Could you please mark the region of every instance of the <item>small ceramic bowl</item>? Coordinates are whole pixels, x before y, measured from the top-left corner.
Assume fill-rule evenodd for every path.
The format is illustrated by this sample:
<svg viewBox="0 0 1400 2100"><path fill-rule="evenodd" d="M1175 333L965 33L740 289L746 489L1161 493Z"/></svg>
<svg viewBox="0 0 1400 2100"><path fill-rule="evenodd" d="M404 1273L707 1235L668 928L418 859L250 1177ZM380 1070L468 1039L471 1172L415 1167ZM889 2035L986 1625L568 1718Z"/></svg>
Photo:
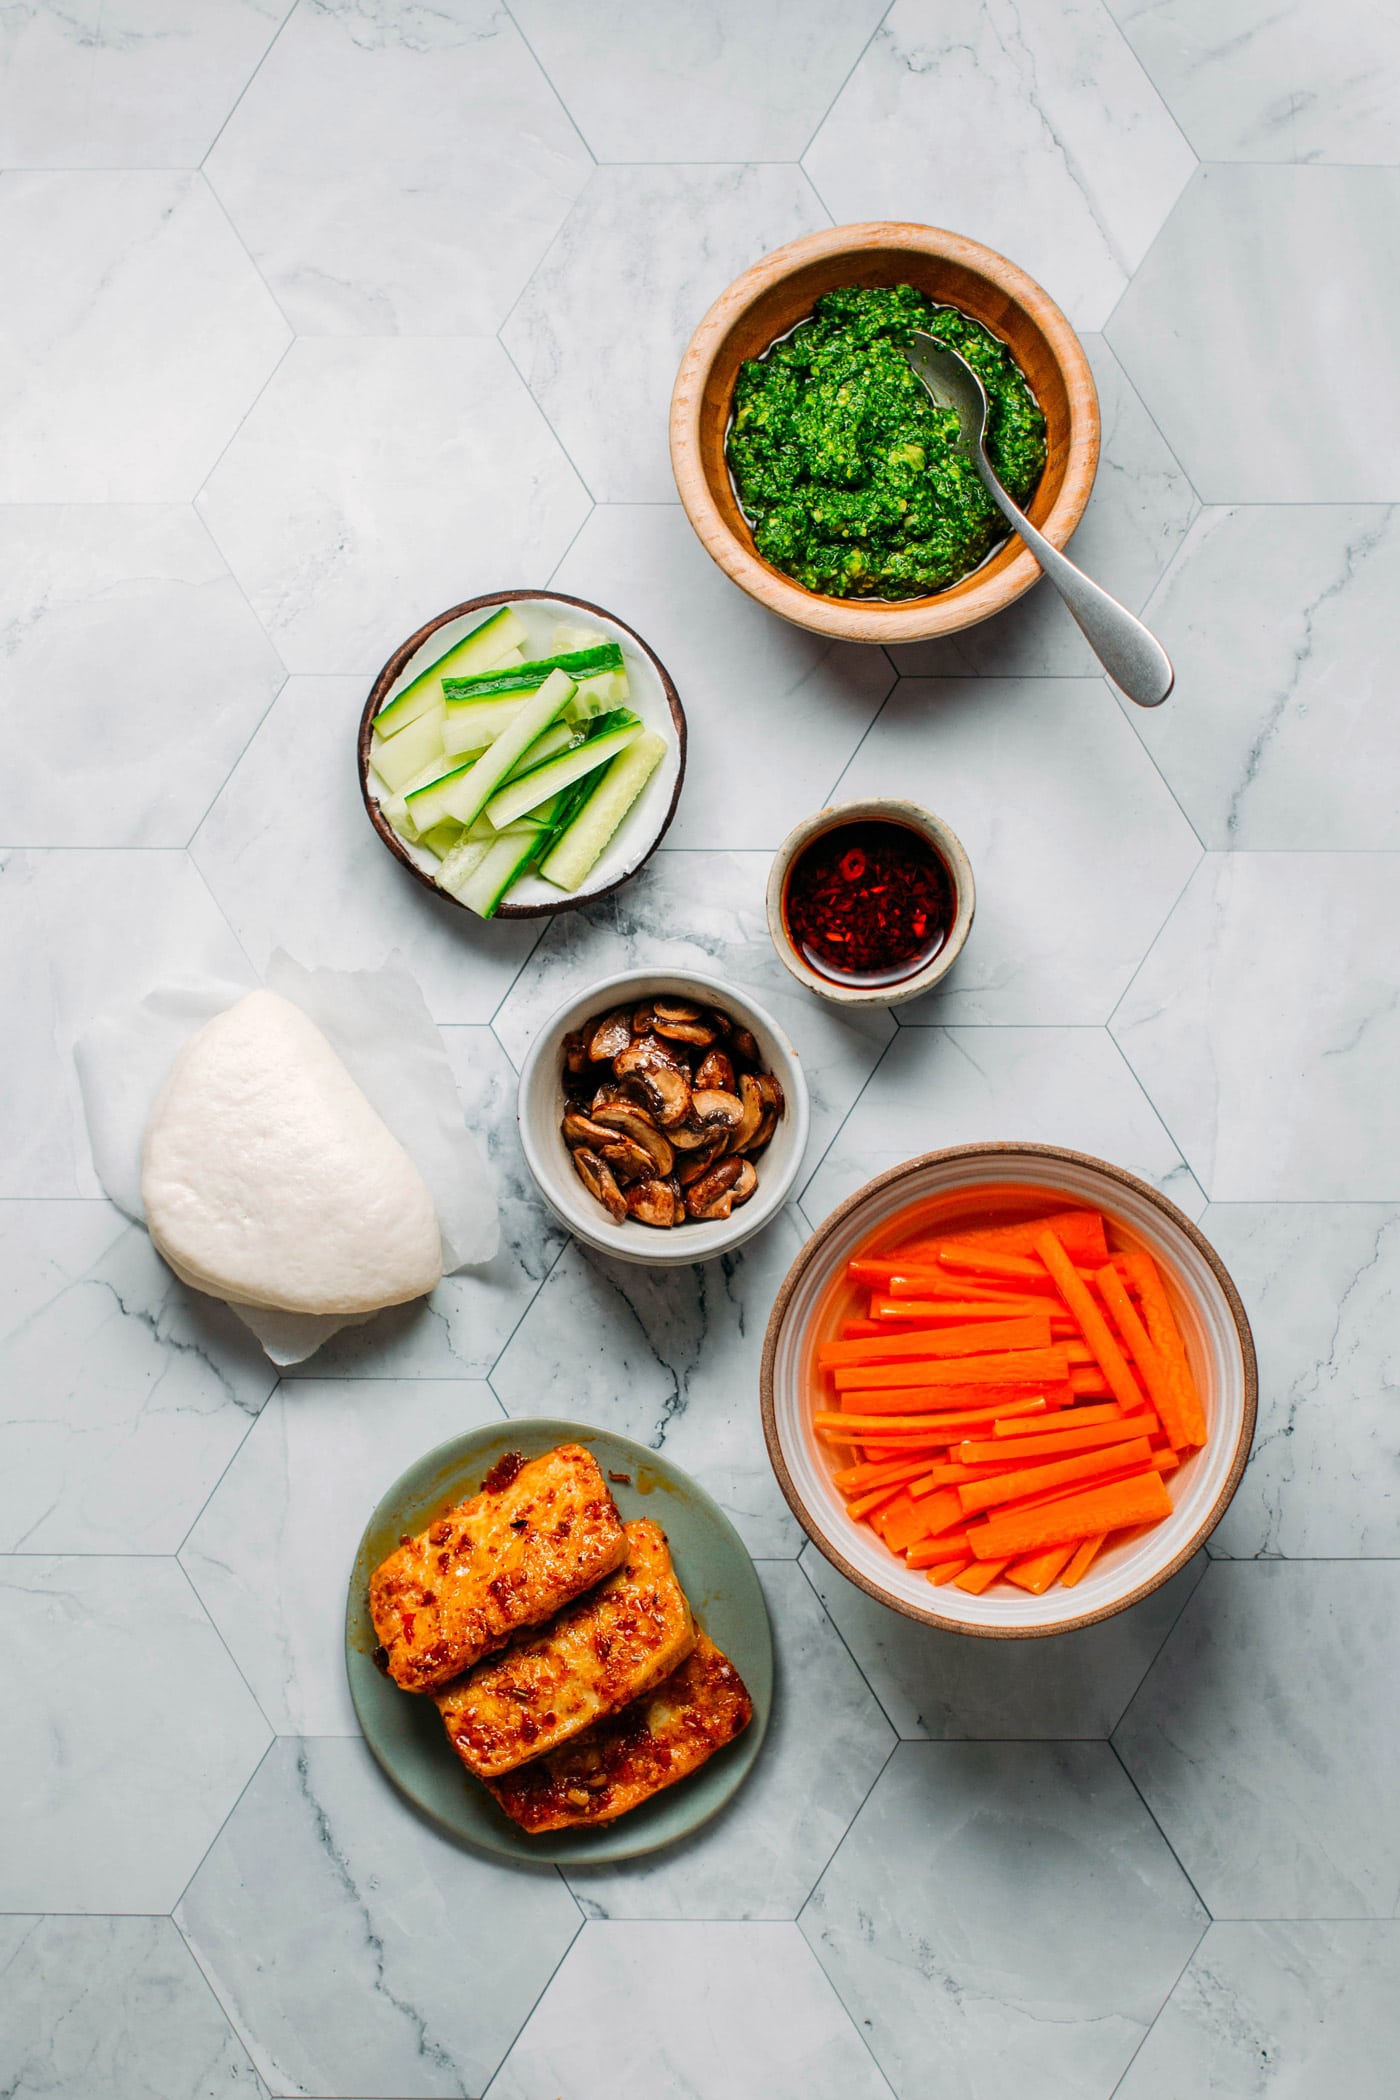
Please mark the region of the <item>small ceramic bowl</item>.
<svg viewBox="0 0 1400 2100"><path fill-rule="evenodd" d="M956 1147L915 1158L869 1182L832 1213L806 1243L780 1289L768 1325L761 1371L762 1410L770 1458L793 1513L828 1560L871 1597L916 1620L960 1633L1002 1638L1041 1636L1091 1625L1127 1608L1160 1587L1204 1544L1226 1510L1247 1463L1257 1415L1257 1372L1250 1326L1237 1290L1218 1255L1195 1225L1161 1193L1122 1168L1074 1151L1022 1142ZM869 1525L852 1522L832 1478L835 1462L811 1426L819 1387L814 1353L844 1319L845 1264L858 1248L894 1244L907 1235L913 1210L921 1231L977 1223L979 1194L997 1187L1000 1208L1015 1200L1026 1215L1067 1202L1103 1211L1115 1246L1152 1254L1173 1303L1208 1421L1208 1441L1169 1476L1172 1515L1105 1548L1077 1588L1053 1586L1038 1598L1001 1582L977 1596L933 1584L889 1551Z"/></svg>
<svg viewBox="0 0 1400 2100"><path fill-rule="evenodd" d="M809 1123L808 1091L796 1050L769 1013L728 984L693 972L652 970L617 975L597 982L559 1009L540 1030L527 1056L519 1083L518 1118L524 1154L534 1179L549 1207L578 1239L601 1252L647 1267L667 1268L713 1259L748 1241L778 1214L791 1190L805 1152ZM786 1108L767 1147L755 1158L759 1184L751 1198L726 1220L698 1221L662 1230L628 1218L618 1226L578 1179L560 1129L564 1108L562 1044L565 1036L591 1017L668 991L721 1008L755 1035L766 1067L781 1084Z"/></svg>
<svg viewBox="0 0 1400 2100"><path fill-rule="evenodd" d="M880 644L925 639L970 627L1012 603L1037 581L1041 570L1019 539L1012 535L971 573L937 595L894 601L836 598L808 590L761 558L732 486L725 451L734 385L742 362L757 356L809 315L823 294L842 287L909 285L976 318L1010 347L1046 418L1048 459L1027 515L1057 549L1069 540L1087 504L1098 462L1100 427L1096 389L1084 350L1064 314L1034 280L998 252L946 230L914 223L874 222L831 228L795 241L762 258L724 291L698 326L677 373L670 414L671 457L680 499L706 551L757 603L800 626L832 637Z"/></svg>
<svg viewBox="0 0 1400 2100"><path fill-rule="evenodd" d="M975 887L971 863L957 835L934 814L913 803L887 798L873 798L832 805L801 821L782 842L771 865L766 894L766 911L770 934L781 962L802 985L827 1001L852 1009L900 1005L927 992L950 972L967 939L975 911ZM816 838L839 825L870 820L901 824L922 835L936 851L953 883L956 905L954 921L944 945L923 967L906 978L880 986L844 985L814 971L793 945L784 922L783 897L789 871L801 852Z"/></svg>
<svg viewBox="0 0 1400 2100"><path fill-rule="evenodd" d="M487 611L509 604L530 630L531 645L546 654L550 623L578 615L571 623L595 626L621 646L628 675L631 707L646 726L665 736L668 752L625 817L583 886L576 892L563 892L533 873L512 886L511 900L497 907L497 919L549 916L578 908L621 886L652 856L673 819L684 777L687 720L670 674L650 646L624 622L592 603L549 591L504 591L482 595L439 614L401 644L378 674L362 711L358 743L358 766L362 797L373 828L394 858L439 900L468 909L433 881L434 855L401 839L382 815L370 762L372 719L400 687L406 685L473 628Z"/></svg>

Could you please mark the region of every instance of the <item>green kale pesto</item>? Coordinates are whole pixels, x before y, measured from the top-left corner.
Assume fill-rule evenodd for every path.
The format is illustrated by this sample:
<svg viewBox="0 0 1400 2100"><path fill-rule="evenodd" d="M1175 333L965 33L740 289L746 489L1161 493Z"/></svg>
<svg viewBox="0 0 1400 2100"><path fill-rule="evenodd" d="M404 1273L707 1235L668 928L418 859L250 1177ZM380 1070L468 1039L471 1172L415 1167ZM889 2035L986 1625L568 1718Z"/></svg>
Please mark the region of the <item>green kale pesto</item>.
<svg viewBox="0 0 1400 2100"><path fill-rule="evenodd" d="M838 289L820 299L811 318L740 368L727 451L736 490L761 556L811 590L839 597L906 598L944 590L977 566L1007 530L973 468L952 449L958 418L932 401L901 353L913 329L921 328L956 347L981 378L989 399L988 452L1001 482L1022 507L1038 485L1046 461L1045 420L1010 350L976 320L904 286Z"/></svg>

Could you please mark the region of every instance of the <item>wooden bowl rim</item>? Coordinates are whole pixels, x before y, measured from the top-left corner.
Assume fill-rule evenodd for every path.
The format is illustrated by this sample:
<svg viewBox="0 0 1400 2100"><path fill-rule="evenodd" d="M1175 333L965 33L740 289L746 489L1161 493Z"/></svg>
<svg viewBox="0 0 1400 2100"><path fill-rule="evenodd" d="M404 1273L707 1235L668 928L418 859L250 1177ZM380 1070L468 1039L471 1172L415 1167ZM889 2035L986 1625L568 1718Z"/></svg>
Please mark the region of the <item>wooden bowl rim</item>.
<svg viewBox="0 0 1400 2100"><path fill-rule="evenodd" d="M682 505L705 549L734 582L768 609L799 625L835 638L881 643L927 639L978 624L1022 596L1042 575L1034 556L1022 544L1004 569L962 592L962 582L930 597L897 600L841 599L810 591L763 560L737 537L718 508L704 468L699 439L700 409L709 373L736 320L765 291L811 262L887 248L952 261L990 282L1029 317L1044 339L1064 382L1070 406L1070 426L1063 480L1054 504L1038 528L1056 548L1063 548L1082 519L1097 472L1101 428L1096 385L1084 349L1067 317L1036 280L1002 254L961 234L916 222L873 221L824 229L784 245L756 261L724 290L703 316L682 358L672 395L669 434L673 473Z"/></svg>
<svg viewBox="0 0 1400 2100"><path fill-rule="evenodd" d="M1220 1257L1198 1226L1165 1195L1126 1169L1072 1148L1009 1140L936 1149L916 1156L866 1182L819 1224L800 1251L779 1288L766 1329L760 1374L762 1420L770 1461L789 1506L814 1545L839 1572L874 1600L912 1619L947 1632L982 1639L1046 1638L1092 1626L1119 1614L1159 1589L1193 1557L1217 1526L1234 1495L1250 1457L1257 1419L1258 1373L1251 1328L1239 1291ZM797 1492L778 1440L774 1391L774 1367L779 1333L790 1301L799 1281L835 1228L874 1193L927 1166L961 1160L1003 1160L1035 1157L1088 1167L1146 1200L1189 1238L1212 1271L1228 1305L1240 1345L1244 1376L1244 1403L1240 1429L1228 1474L1212 1507L1168 1565L1116 1601L1047 1625L973 1625L892 1594L848 1561L818 1529Z"/></svg>
<svg viewBox="0 0 1400 2100"><path fill-rule="evenodd" d="M501 905L493 916L497 919L549 917L581 908L611 894L633 878L655 853L673 821L685 776L687 759L687 726L684 710L672 677L651 646L626 622L606 608L576 597L548 590L515 589L509 592L487 593L456 605L429 620L395 650L375 679L363 709L358 733L357 756L361 797L374 830L395 858L430 894L462 910L469 909L416 864L386 820L370 792L368 774L372 722L390 688L412 656L444 625L475 611L516 603L553 602L601 617L625 633L649 661L661 683L677 739L679 763L670 801L654 838L636 864L608 885L571 895L562 892L560 903Z"/></svg>

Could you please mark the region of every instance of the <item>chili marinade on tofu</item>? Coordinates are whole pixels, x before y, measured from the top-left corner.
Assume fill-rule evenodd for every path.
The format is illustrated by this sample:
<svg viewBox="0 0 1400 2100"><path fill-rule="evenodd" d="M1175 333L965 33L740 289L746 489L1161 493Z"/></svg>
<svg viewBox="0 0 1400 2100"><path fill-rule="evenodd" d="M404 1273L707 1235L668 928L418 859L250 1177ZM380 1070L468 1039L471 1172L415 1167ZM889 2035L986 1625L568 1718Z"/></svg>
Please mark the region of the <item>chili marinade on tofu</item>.
<svg viewBox="0 0 1400 2100"><path fill-rule="evenodd" d="M902 355L913 329L922 329L956 348L980 376L989 401L987 449L1000 481L1022 508L1038 484L1046 462L1045 419L1009 349L980 323L955 308L937 305L911 286L841 288L823 296L809 319L739 369L727 449L734 484L760 556L811 590L838 597L898 599L937 593L975 569L1008 530L972 466L952 449L958 418L932 401Z"/></svg>
<svg viewBox="0 0 1400 2100"><path fill-rule="evenodd" d="M510 1818L530 1834L611 1821L688 1776L742 1732L752 1719L752 1701L736 1668L702 1631L691 1654L659 1687L557 1749L488 1784L491 1794Z"/></svg>
<svg viewBox="0 0 1400 2100"><path fill-rule="evenodd" d="M377 1657L401 1689L424 1693L462 1673L524 1628L538 1625L626 1561L629 1546L612 1496L593 1455L580 1445L562 1445L529 1462L511 1452L493 1468L477 1496L445 1512L419 1536L407 1539L373 1572L368 1605L381 1648Z"/></svg>
<svg viewBox="0 0 1400 2100"><path fill-rule="evenodd" d="M453 1748L478 1778L495 1778L559 1745L599 1719L645 1693L673 1671L694 1645L695 1632L688 1603L674 1572L665 1532L647 1519L626 1524L628 1558L624 1565L554 1618L542 1632L521 1637L459 1681L435 1693Z"/></svg>

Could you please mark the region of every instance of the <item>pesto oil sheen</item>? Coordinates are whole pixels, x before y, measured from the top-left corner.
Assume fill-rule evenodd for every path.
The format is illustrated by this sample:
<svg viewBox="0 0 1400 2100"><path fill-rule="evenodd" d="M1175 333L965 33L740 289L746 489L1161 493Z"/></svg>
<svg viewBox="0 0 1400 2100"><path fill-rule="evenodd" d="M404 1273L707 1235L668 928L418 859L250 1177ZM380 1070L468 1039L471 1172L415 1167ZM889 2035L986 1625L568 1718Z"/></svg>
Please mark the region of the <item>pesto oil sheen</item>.
<svg viewBox="0 0 1400 2100"><path fill-rule="evenodd" d="M921 329L951 344L978 373L989 399L987 450L1001 483L1022 508L1034 493L1046 462L1045 419L1009 349L975 319L904 286L840 288L822 297L810 318L739 370L727 452L736 490L762 557L809 589L837 597L899 599L945 590L977 566L1007 532L974 467L954 451L957 415L933 403L902 355L913 330Z"/></svg>

